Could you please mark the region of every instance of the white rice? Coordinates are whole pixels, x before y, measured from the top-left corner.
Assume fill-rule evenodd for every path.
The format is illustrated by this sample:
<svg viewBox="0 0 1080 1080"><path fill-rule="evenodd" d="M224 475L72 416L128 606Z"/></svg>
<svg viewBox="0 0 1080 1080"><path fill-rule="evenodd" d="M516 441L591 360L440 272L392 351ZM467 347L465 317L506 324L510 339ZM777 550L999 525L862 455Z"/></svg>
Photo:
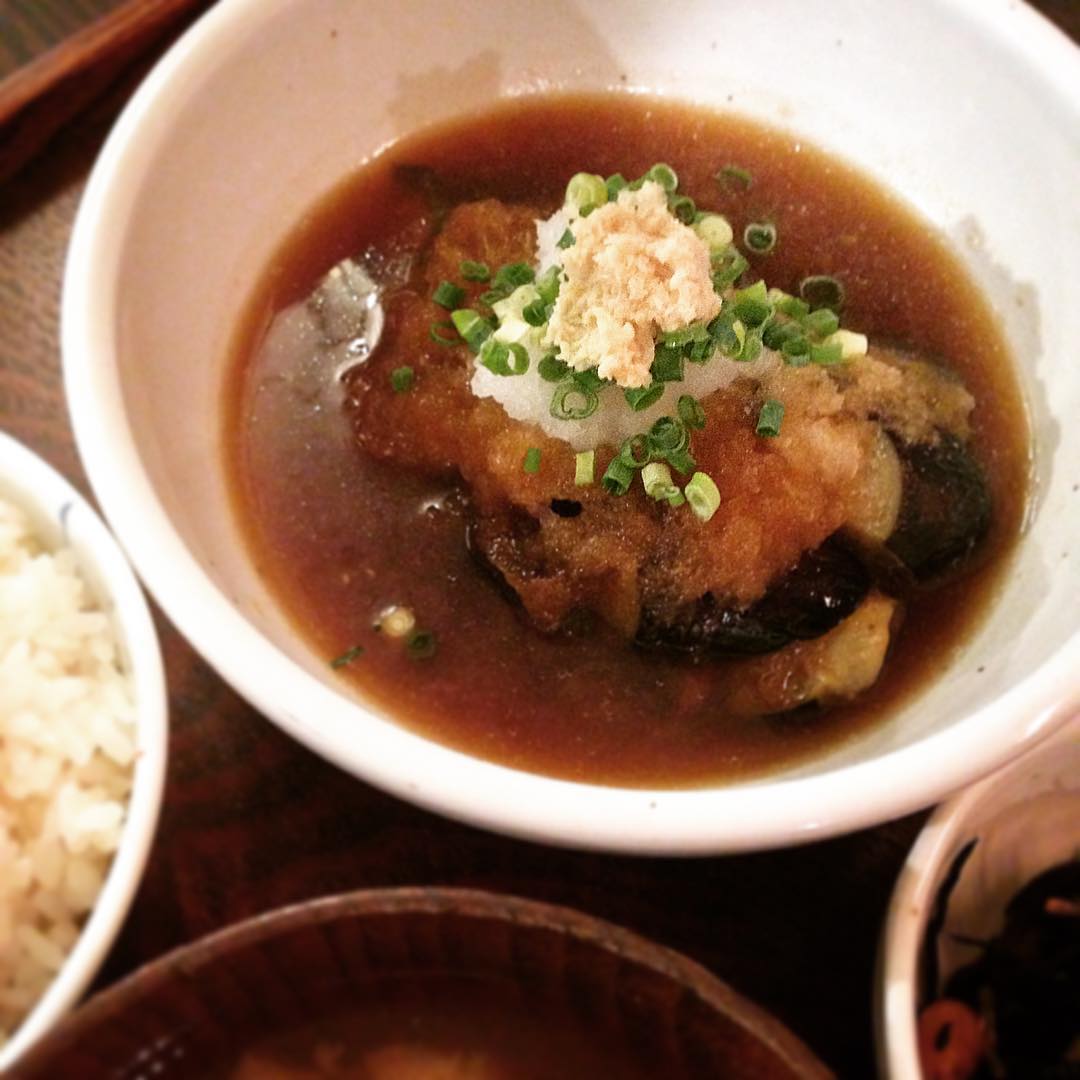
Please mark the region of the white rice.
<svg viewBox="0 0 1080 1080"><path fill-rule="evenodd" d="M135 748L134 704L130 680L120 671L115 634L110 619L92 604L70 549L48 554L30 532L23 512L0 499L0 1046L10 1036L61 967L98 895L120 838L131 783Z"/></svg>

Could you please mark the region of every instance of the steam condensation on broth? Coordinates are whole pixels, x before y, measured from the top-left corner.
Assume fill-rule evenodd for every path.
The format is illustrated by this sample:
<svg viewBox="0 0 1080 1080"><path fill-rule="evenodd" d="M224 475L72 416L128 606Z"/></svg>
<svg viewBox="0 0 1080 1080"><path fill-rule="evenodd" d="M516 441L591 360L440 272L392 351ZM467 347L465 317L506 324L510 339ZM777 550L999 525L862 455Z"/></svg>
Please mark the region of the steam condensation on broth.
<svg viewBox="0 0 1080 1080"><path fill-rule="evenodd" d="M692 784L792 763L872 724L919 689L948 662L990 601L1021 519L1027 467L1027 429L1000 330L943 242L890 197L833 160L774 131L686 106L606 97L532 99L401 142L347 180L299 226L261 282L240 332L226 424L237 509L260 567L287 610L340 674L407 724L451 745L519 767L567 777L633 784ZM622 405L623 389L648 381L631 365L621 386L600 385L601 407L565 442L556 422L535 426L550 387L528 370L539 405L499 404L509 380L476 365L432 293L451 280L450 306L486 311L479 297L491 284L462 277L462 262L498 266L536 260L536 221L560 209L567 179L581 170L638 177L660 160L678 172L678 195L725 216L740 247L748 225L758 230L740 286L760 280L794 295L807 275L829 275L844 285L843 326L869 336L870 352L857 363L791 368L771 346L752 362L687 363L687 390L704 407L705 427L686 432L694 465L721 494L706 523L679 502L692 468L667 470L678 489L669 506L646 495L636 474L625 496L611 496L599 483L627 432L675 414L675 390L637 414ZM575 483L576 455L595 447L593 484ZM504 309L496 339L520 315Z"/></svg>

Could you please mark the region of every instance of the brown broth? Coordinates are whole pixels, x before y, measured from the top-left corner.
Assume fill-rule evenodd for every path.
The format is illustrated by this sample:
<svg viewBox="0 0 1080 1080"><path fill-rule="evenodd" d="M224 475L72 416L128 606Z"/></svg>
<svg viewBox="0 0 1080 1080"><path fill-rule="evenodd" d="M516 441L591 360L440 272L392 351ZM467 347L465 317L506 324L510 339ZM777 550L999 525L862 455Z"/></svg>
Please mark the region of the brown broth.
<svg viewBox="0 0 1080 1080"><path fill-rule="evenodd" d="M358 644L366 652L341 672L342 683L387 709L403 725L469 753L531 771L600 783L693 787L723 777L752 775L805 759L867 728L916 694L944 669L990 606L1022 521L1030 461L1026 418L999 326L945 241L899 201L849 167L784 133L700 108L632 96L526 98L401 141L346 179L299 224L257 285L236 336L225 414L228 471L236 508L257 566L301 631L329 659ZM989 476L996 507L990 535L963 579L916 595L878 683L850 706L737 722L709 711L711 692L735 667L646 655L603 631L587 640L543 636L528 626L466 552L461 500L442 486L366 459L352 442L338 386L314 365L288 372L268 370L258 347L274 313L308 294L327 269L347 255L374 248L390 259L410 254L426 222L426 204L394 183L395 164L432 166L457 201L492 195L556 207L568 177L581 169L635 176L662 159L678 170L681 190L730 218L738 236L750 220L775 220L781 239L772 254L750 258L768 283L793 291L806 273L834 273L846 286L845 324L877 339L947 360L975 395L974 448ZM372 630L374 614L393 602L410 606L439 637L438 654L418 662ZM754 180L748 191L730 191L713 177L728 162L750 170Z"/></svg>
<svg viewBox="0 0 1080 1080"><path fill-rule="evenodd" d="M216 1075L225 1080L310 1080L314 1077L369 1080L425 1076L479 1080L540 1080L601 1077L637 1080L659 1075L689 1079L690 1074L658 1046L651 1046L648 1032L628 1030L587 1009L576 1013L566 1004L552 1002L507 980L435 974L375 982L345 1011L304 1027L271 1036L243 1052L235 1064Z"/></svg>

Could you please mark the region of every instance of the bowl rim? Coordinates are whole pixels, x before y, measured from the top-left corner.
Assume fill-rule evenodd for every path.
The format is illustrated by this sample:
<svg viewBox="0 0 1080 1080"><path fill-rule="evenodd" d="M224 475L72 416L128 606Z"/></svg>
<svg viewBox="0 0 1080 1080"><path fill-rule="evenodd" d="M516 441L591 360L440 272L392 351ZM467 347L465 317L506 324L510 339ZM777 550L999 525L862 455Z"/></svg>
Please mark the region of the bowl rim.
<svg viewBox="0 0 1080 1080"><path fill-rule="evenodd" d="M229 604L184 545L153 489L135 446L115 372L115 335L107 314L115 309L117 263L128 215L123 192L139 185L169 126L156 120L196 82L202 65L234 35L243 40L253 19L271 16L286 0L225 0L202 17L160 61L119 118L93 171L77 219L65 272L62 307L62 345L65 386L78 448L100 503L141 577L175 625L220 675L270 720L328 761L392 794L452 818L517 837L580 848L647 854L700 854L754 850L804 842L880 823L926 806L1004 763L1058 725L1080 701L1080 631L1009 691L960 723L875 758L810 776L769 779L693 789L629 788L560 780L481 760L402 728L369 707L345 698L278 650ZM934 0L990 38L1054 89L1080 125L1080 53L1063 34L1031 9L1007 0ZM921 776L917 792L890 782L896 775ZM352 739L336 737L349 728Z"/></svg>
<svg viewBox="0 0 1080 1080"><path fill-rule="evenodd" d="M1027 753L942 803L926 821L902 866L893 889L879 939L875 967L873 1018L875 1047L879 1071L883 1077L919 1076L917 1017L918 978L928 919L939 892L939 871L957 855L984 806L991 804L1003 781L1029 773L1043 760L1054 754L1056 746L1066 739L1080 741L1080 711L1059 730ZM1015 797L997 807L997 813L1016 803Z"/></svg>
<svg viewBox="0 0 1080 1080"><path fill-rule="evenodd" d="M64 476L17 440L0 430L0 469L7 487L18 493L9 500L28 512L31 519L58 518L61 531L71 539L81 571L92 573L99 592L112 604L114 624L126 650L135 703L136 760L120 840L101 889L74 945L45 991L0 1050L0 1073L7 1069L65 1015L88 988L124 922L142 877L156 829L163 794L167 748L167 699L164 672L157 635L146 598L118 544L97 513Z"/></svg>
<svg viewBox="0 0 1080 1080"><path fill-rule="evenodd" d="M177 978L193 981L237 952L252 946L261 946L296 929L354 920L405 915L457 918L547 930L640 967L694 994L715 1012L724 1015L782 1058L796 1075L824 1080L832 1075L810 1047L774 1015L746 997L692 958L605 919L573 908L509 894L463 888L410 886L359 890L302 901L256 915L217 930L155 958L88 1001L66 1023L40 1042L22 1063L28 1070L41 1069L63 1046L84 1041L100 1023L122 1015L134 1003Z"/></svg>

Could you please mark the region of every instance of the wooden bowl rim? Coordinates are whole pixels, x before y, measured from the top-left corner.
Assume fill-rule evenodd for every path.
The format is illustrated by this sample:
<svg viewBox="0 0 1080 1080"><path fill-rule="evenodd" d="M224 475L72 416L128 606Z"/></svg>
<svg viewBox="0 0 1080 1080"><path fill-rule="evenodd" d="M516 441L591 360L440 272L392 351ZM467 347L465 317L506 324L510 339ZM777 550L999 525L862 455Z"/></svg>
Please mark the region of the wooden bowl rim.
<svg viewBox="0 0 1080 1080"><path fill-rule="evenodd" d="M707 1007L742 1028L799 1076L816 1080L833 1076L804 1042L774 1016L748 999L701 965L686 956L603 919L567 907L512 895L469 889L414 886L354 891L295 903L230 924L156 958L84 1003L71 1017L33 1047L15 1067L14 1079L24 1071L44 1075L50 1060L69 1046L87 1040L99 1026L123 1014L137 1001L176 979L191 980L237 951L264 944L299 928L332 924L338 921L407 915L464 917L486 922L551 931L627 961L695 995Z"/></svg>

